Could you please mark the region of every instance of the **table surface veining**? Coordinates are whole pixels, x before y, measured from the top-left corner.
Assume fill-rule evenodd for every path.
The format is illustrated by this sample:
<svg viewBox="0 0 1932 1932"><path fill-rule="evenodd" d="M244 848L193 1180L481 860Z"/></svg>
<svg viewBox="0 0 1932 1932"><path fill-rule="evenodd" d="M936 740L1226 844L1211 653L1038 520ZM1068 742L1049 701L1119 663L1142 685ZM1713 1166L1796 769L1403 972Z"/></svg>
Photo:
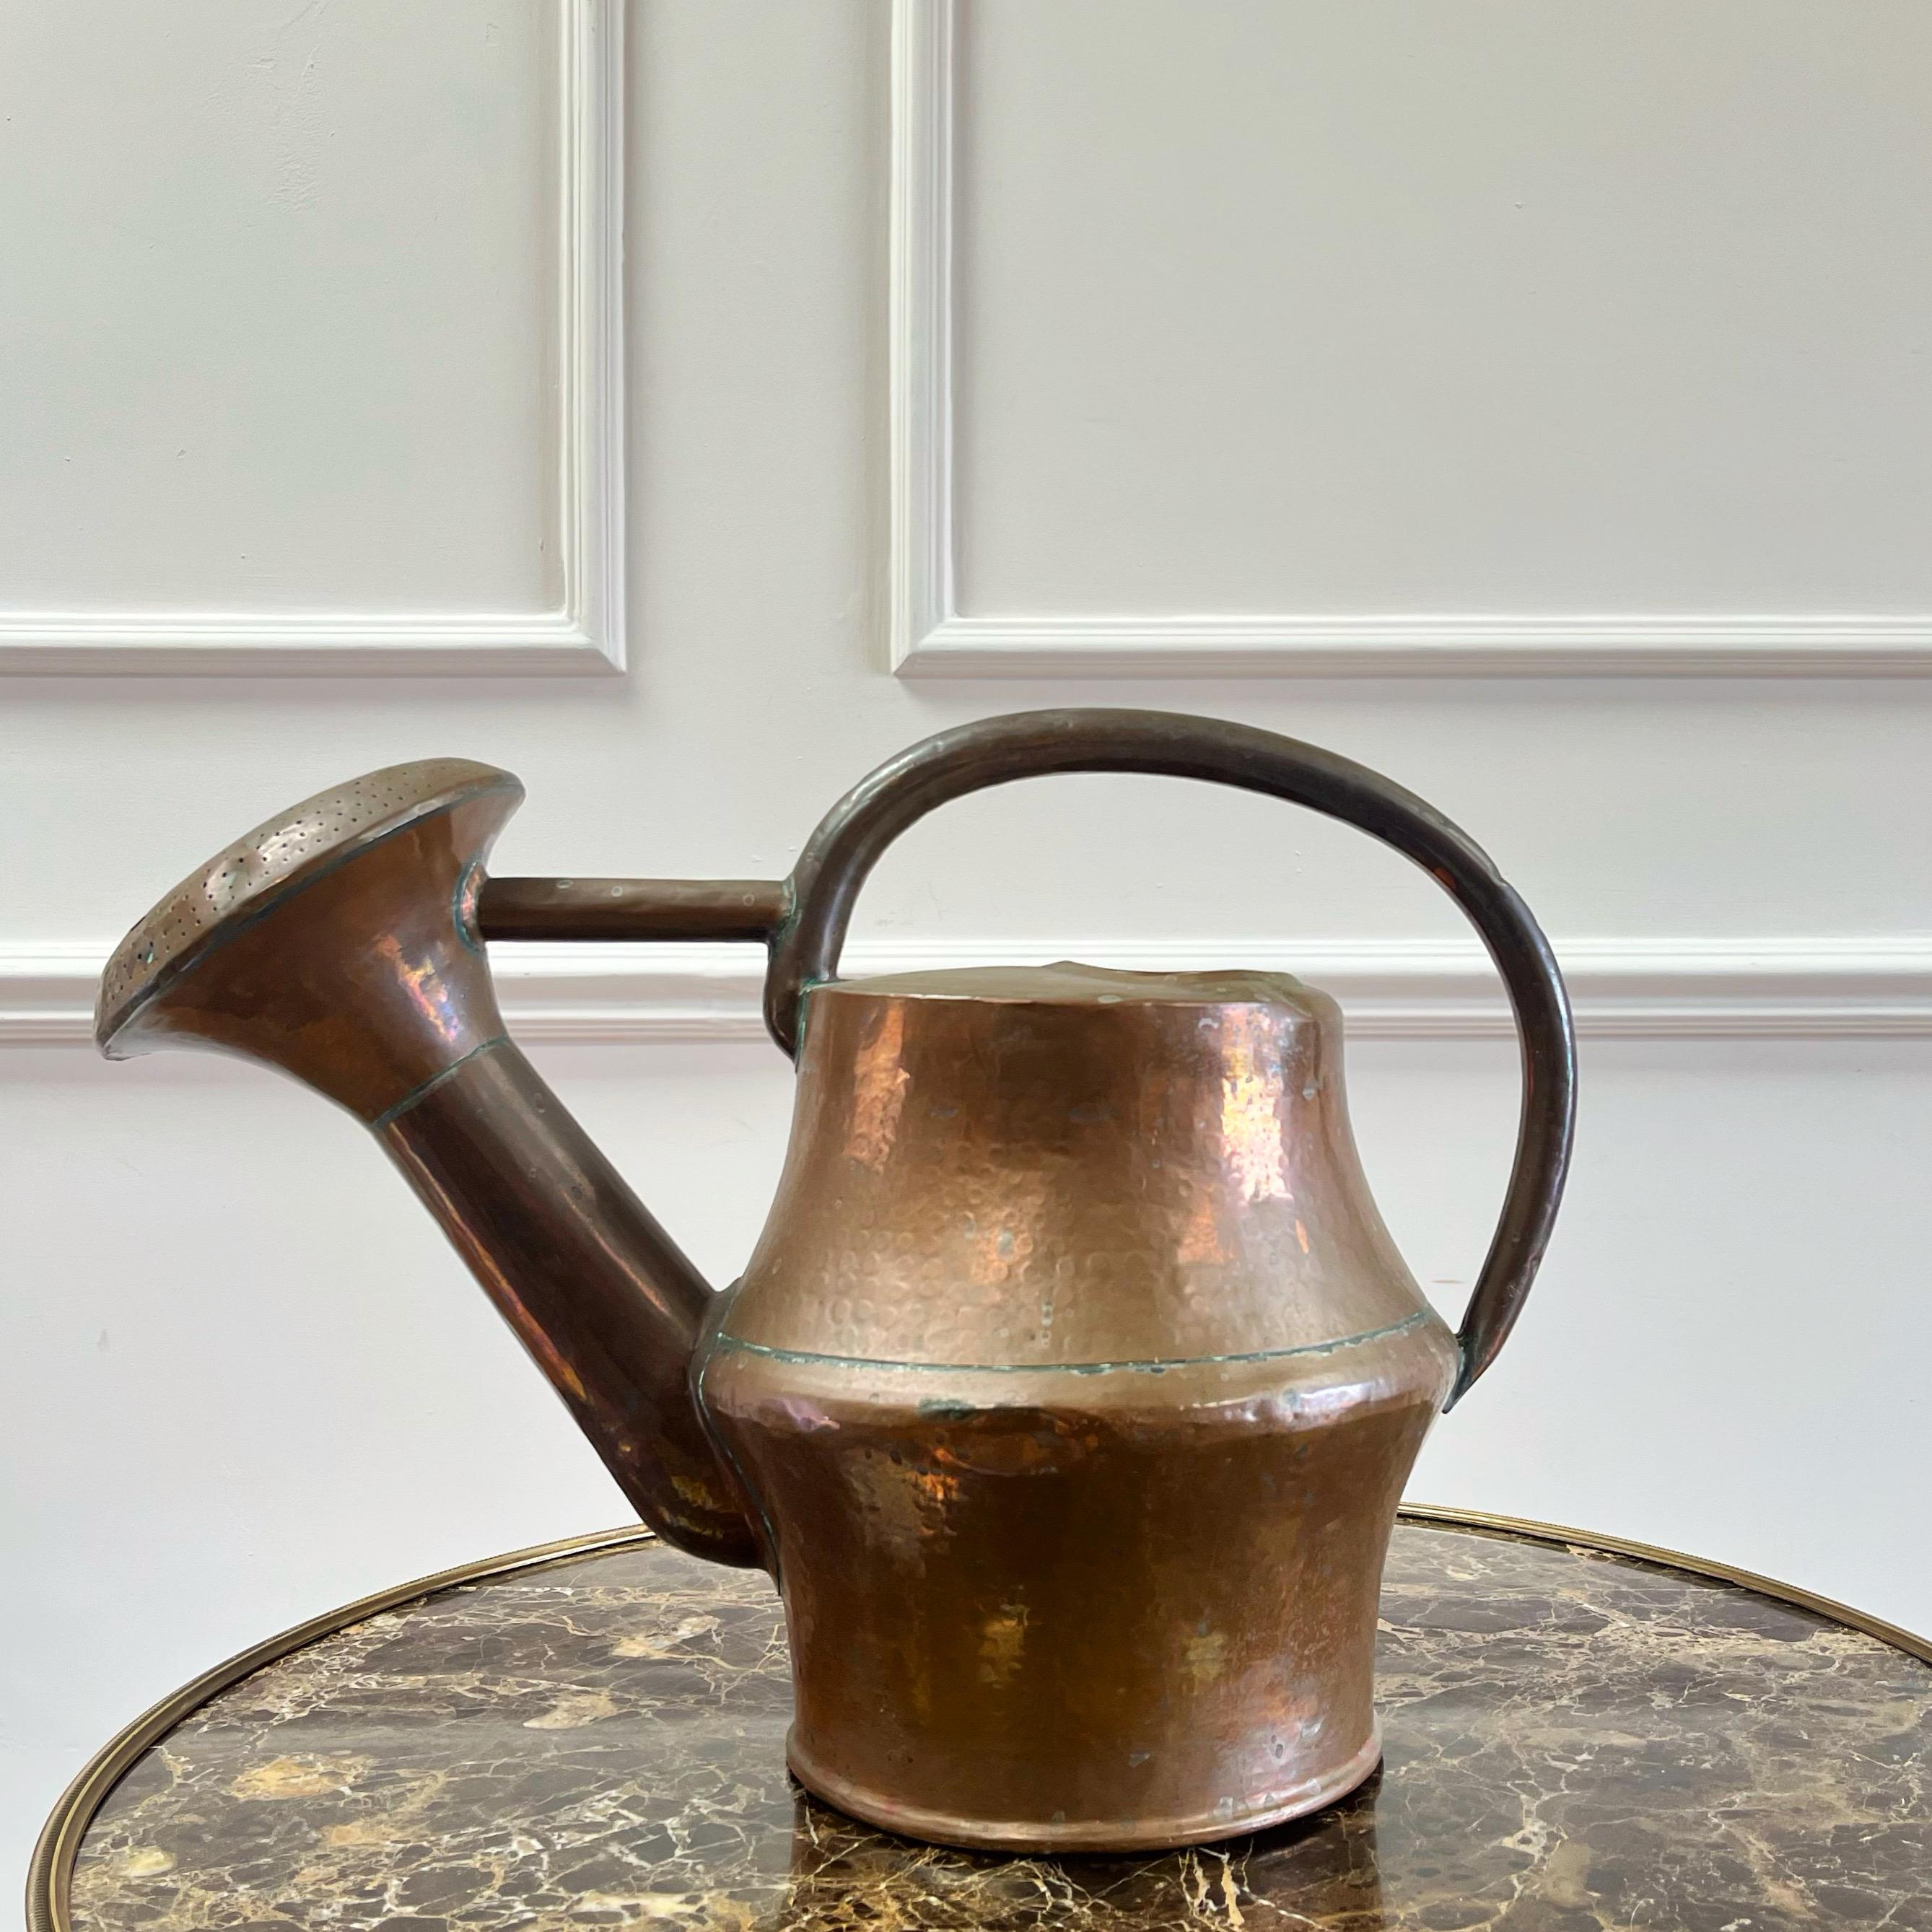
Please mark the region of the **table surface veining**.
<svg viewBox="0 0 1932 1932"><path fill-rule="evenodd" d="M1584 1550L1406 1522L1397 1528L1385 1580L1378 1662L1385 1765L1355 1796L1310 1820L1222 1846L1157 1856L1013 1860L890 1838L807 1798L786 1776L782 1749L790 1700L781 1618L769 1583L645 1544L469 1584L354 1624L256 1672L190 1716L138 1762L94 1820L74 1874L73 1920L87 1932L317 1928L437 1932L662 1925L722 1931L922 1932L948 1928L1106 1932L1210 1924L1236 1932L1380 1928L1785 1932L1824 1925L1932 1932L1932 1668L1870 1637L1741 1588Z"/></svg>

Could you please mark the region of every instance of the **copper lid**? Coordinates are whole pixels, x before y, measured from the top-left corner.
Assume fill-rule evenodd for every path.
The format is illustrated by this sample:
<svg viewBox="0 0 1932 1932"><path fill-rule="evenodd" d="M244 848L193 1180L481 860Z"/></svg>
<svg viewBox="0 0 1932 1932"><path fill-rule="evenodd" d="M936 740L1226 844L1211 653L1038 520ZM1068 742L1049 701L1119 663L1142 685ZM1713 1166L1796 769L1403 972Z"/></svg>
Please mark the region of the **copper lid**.
<svg viewBox="0 0 1932 1932"><path fill-rule="evenodd" d="M1172 972L1109 969L1069 960L1038 966L992 966L914 970L824 982L812 992L1056 1006L1106 1006L1150 1004L1211 1006L1262 1006L1304 1012L1327 1007L1328 997L1289 974L1255 969L1232 968Z"/></svg>

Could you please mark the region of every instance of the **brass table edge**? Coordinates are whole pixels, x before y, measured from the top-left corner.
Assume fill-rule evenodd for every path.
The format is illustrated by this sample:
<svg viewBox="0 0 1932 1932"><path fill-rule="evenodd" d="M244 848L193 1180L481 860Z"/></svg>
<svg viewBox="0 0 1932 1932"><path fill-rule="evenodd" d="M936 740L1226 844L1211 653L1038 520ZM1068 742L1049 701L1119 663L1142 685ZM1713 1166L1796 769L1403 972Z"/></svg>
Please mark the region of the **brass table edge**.
<svg viewBox="0 0 1932 1932"><path fill-rule="evenodd" d="M74 1932L69 1900L74 1865L86 1832L114 1786L142 1755L199 1707L259 1669L358 1622L453 1588L658 1540L653 1532L640 1525L571 1538L470 1562L384 1589L304 1621L220 1662L142 1712L94 1755L62 1795L38 1838L29 1866L26 1899L27 1932ZM1723 1582L1797 1607L1883 1642L1917 1660L1932 1666L1932 1640L1816 1593L1742 1568L1648 1544L1561 1525L1439 1504L1406 1502L1397 1512L1400 1520L1609 1556Z"/></svg>
<svg viewBox="0 0 1932 1932"><path fill-rule="evenodd" d="M38 1840L28 1868L26 1913L28 1932L73 1932L69 1898L74 1869L86 1832L115 1786L145 1752L208 1701L248 1676L313 1642L372 1617L464 1584L500 1577L598 1552L657 1540L654 1532L640 1525L571 1538L467 1563L382 1590L297 1624L223 1660L164 1698L121 1730L89 1760L64 1792Z"/></svg>
<svg viewBox="0 0 1932 1932"><path fill-rule="evenodd" d="M1549 1522L1443 1505L1404 1502L1398 1511L1399 1519L1622 1558L1725 1583L1802 1610L1876 1640L1921 1662L1932 1665L1932 1636L1921 1635L1850 1606L1787 1582L1723 1562L1636 1540Z"/></svg>

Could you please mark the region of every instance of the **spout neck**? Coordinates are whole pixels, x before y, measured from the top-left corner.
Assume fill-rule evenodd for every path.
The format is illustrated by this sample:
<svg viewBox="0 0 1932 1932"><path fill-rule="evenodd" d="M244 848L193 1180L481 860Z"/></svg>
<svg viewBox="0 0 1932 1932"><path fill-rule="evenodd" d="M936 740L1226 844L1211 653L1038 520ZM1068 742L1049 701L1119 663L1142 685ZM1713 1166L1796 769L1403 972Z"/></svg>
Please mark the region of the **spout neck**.
<svg viewBox="0 0 1932 1932"><path fill-rule="evenodd" d="M694 1266L629 1189L516 1047L501 1038L484 1043L416 1090L373 1124L376 1136L440 1223L566 1404L640 1516L669 1541L698 1556L745 1567L764 1561L736 1484L713 1448L690 1388L691 1356L715 1297Z"/></svg>

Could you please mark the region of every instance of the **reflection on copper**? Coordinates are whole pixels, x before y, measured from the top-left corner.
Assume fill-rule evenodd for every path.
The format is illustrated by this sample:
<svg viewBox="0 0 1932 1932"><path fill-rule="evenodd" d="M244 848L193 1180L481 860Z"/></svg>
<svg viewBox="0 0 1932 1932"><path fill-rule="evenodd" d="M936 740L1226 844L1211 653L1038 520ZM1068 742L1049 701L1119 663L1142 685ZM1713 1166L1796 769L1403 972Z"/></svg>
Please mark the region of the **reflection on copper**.
<svg viewBox="0 0 1932 1932"><path fill-rule="evenodd" d="M454 1044L462 1036L464 1023L451 988L444 981L433 958L426 956L414 964L404 957L400 936L392 932L380 937L374 950L394 967L396 982L407 1000L444 1040Z"/></svg>
<svg viewBox="0 0 1932 1932"><path fill-rule="evenodd" d="M1020 1670L1024 1650L1028 1611L1024 1602L1003 1601L982 1624L979 1647L980 1681L989 1687L1000 1688L1009 1684Z"/></svg>
<svg viewBox="0 0 1932 1932"><path fill-rule="evenodd" d="M850 1157L875 1169L883 1166L890 1152L910 1077L902 1062L904 1008L895 1005L883 1012L878 1029L861 1048L855 1072L846 1152Z"/></svg>
<svg viewBox="0 0 1932 1932"><path fill-rule="evenodd" d="M969 1258L969 1277L974 1286L1001 1286L1024 1268L1034 1252L1035 1237L1030 1228L1004 1221L1001 1225L984 1231L975 1238Z"/></svg>
<svg viewBox="0 0 1932 1932"><path fill-rule="evenodd" d="M1188 1265L1226 1264L1232 1256L1222 1238L1220 1202L1217 1195L1205 1188L1197 1190L1185 1223L1176 1256L1180 1263Z"/></svg>
<svg viewBox="0 0 1932 1932"><path fill-rule="evenodd" d="M1221 1028L1223 1058L1221 1102L1221 1132L1228 1164L1244 1198L1249 1202L1292 1198L1286 1169L1281 1115L1282 1094L1275 1016L1264 1008L1235 1005L1225 1011Z"/></svg>

